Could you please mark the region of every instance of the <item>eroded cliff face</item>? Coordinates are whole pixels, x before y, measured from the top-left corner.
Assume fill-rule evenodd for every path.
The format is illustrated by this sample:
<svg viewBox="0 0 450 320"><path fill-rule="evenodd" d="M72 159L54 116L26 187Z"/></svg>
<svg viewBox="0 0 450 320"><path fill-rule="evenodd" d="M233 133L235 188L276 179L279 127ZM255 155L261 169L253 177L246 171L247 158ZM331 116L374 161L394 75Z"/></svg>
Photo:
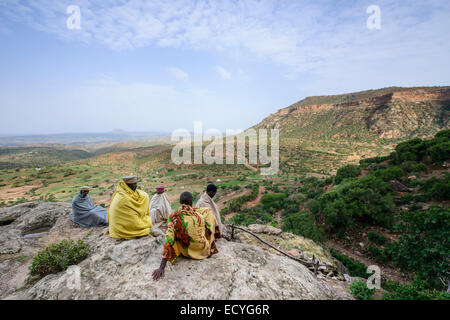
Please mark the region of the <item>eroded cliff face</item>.
<svg viewBox="0 0 450 320"><path fill-rule="evenodd" d="M360 138L366 135L370 135L374 138L393 139L403 139L415 137L431 137L438 131L449 128L450 102L450 87L431 87L429 88L395 88L333 96L313 97L307 98L286 108L282 109L263 120L256 128L273 128L280 129L282 136L307 140L313 137L317 138L317 134L324 138ZM324 126L330 130L323 130Z"/></svg>
<svg viewBox="0 0 450 320"><path fill-rule="evenodd" d="M104 233L108 228L82 228L71 222L71 212L70 205L65 203L31 203L0 210L0 298L5 299L352 299L342 282L318 277L306 267L293 260L271 253L263 248L245 243L229 242L220 238L217 244L219 253L206 260L198 261L181 258L173 265L167 265L165 277L157 282L153 281L151 274L160 264L164 236L155 237L151 236L127 241L112 239ZM89 257L77 265L57 274L47 276L30 287L17 290L23 285L32 257L43 247L66 238L78 239L85 237L92 248Z"/></svg>

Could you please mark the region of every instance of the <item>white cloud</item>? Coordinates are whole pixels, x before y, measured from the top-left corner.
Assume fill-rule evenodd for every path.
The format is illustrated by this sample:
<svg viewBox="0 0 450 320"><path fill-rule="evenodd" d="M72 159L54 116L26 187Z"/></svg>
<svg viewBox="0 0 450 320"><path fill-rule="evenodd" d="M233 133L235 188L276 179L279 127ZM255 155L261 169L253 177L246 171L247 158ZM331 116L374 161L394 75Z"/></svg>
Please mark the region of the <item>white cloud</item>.
<svg viewBox="0 0 450 320"><path fill-rule="evenodd" d="M176 67L170 67L167 69L170 74L174 77L180 80L184 80L185 81L189 80L189 74L180 69Z"/></svg>
<svg viewBox="0 0 450 320"><path fill-rule="evenodd" d="M231 79L231 73L224 68L220 66L216 66L215 69L220 76L224 79Z"/></svg>
<svg viewBox="0 0 450 320"><path fill-rule="evenodd" d="M340 65L343 70L369 64L373 61L391 62L395 59L415 63L420 59L428 48L438 53L441 62L450 50L450 42L446 40L445 31L450 28L450 2L446 0L430 0L407 5L393 0L380 0L376 3L381 7L382 25L380 31L367 30L366 25L368 3L337 5L334 0L305 1L276 0L224 0L220 1L160 0L107 0L103 1L83 0L76 1L81 9L81 30L67 30L65 22L68 16L65 11L69 1L53 0L32 1L4 0L0 3L0 21L7 20L25 23L36 29L55 34L62 39L90 43L96 42L115 50L152 46L171 47L223 52L233 56L272 62L285 67L289 78L294 79L299 72L327 73L327 68Z"/></svg>

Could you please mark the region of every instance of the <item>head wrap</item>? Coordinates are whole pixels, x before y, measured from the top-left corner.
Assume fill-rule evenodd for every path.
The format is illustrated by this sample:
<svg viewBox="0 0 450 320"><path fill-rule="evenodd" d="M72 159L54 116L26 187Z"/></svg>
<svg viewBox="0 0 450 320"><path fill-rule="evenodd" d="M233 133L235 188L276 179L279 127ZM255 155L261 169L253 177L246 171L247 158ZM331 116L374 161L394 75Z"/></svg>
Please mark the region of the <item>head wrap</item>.
<svg viewBox="0 0 450 320"><path fill-rule="evenodd" d="M136 176L126 176L121 179L126 183L129 184L137 183L138 181Z"/></svg>
<svg viewBox="0 0 450 320"><path fill-rule="evenodd" d="M89 191L90 189L90 187L88 186L84 186L82 187L81 187L80 191Z"/></svg>
<svg viewBox="0 0 450 320"><path fill-rule="evenodd" d="M164 192L164 188L165 190L164 186L157 186L156 189L157 192L160 193Z"/></svg>

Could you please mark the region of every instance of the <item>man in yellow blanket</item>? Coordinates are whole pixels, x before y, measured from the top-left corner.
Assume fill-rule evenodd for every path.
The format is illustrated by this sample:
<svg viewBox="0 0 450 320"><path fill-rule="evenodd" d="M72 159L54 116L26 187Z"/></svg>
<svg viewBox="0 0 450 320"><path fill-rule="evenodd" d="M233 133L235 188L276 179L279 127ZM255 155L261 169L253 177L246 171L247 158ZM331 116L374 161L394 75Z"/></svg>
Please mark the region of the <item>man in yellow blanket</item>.
<svg viewBox="0 0 450 320"><path fill-rule="evenodd" d="M149 213L149 196L143 191L137 189L137 176L128 176L122 178L118 185L116 192L113 195L108 213L107 221L109 222L109 233L112 238L121 239L129 239L149 235L152 224Z"/></svg>
<svg viewBox="0 0 450 320"><path fill-rule="evenodd" d="M210 209L204 208L197 209L192 207L193 199L192 193L185 192L180 195L180 201L181 207L169 216L168 225L161 263L159 269L154 270L152 279L157 280L163 276L167 261L174 263L177 258L180 254L187 257L197 260L202 260L209 257L218 252L216 245L216 239L220 238L221 236L216 218Z"/></svg>

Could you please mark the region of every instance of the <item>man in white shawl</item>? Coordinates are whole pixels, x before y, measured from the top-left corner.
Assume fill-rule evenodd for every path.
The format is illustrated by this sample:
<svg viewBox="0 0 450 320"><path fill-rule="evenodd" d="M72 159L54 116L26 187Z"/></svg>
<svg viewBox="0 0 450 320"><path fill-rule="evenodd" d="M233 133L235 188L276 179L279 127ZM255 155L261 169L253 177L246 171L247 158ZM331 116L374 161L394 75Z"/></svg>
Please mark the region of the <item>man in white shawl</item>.
<svg viewBox="0 0 450 320"><path fill-rule="evenodd" d="M154 228L159 228L161 231L166 232L168 225L168 220L169 216L172 212L171 206L167 196L164 191L164 186L160 186L156 188L156 194L152 198L150 204L150 215L152 222Z"/></svg>
<svg viewBox="0 0 450 320"><path fill-rule="evenodd" d="M90 190L89 186L85 186L81 188L79 193L75 197L72 202L72 221L84 227L107 226L107 210L100 206L95 206L88 194Z"/></svg>
<svg viewBox="0 0 450 320"><path fill-rule="evenodd" d="M213 184L209 184L207 187L206 192L201 196L196 205L197 208L210 208L213 212L215 216L221 233L223 238L229 240L230 236L230 235L225 225L222 224L220 213L217 206L213 200L213 199L217 192L217 188L218 187Z"/></svg>

